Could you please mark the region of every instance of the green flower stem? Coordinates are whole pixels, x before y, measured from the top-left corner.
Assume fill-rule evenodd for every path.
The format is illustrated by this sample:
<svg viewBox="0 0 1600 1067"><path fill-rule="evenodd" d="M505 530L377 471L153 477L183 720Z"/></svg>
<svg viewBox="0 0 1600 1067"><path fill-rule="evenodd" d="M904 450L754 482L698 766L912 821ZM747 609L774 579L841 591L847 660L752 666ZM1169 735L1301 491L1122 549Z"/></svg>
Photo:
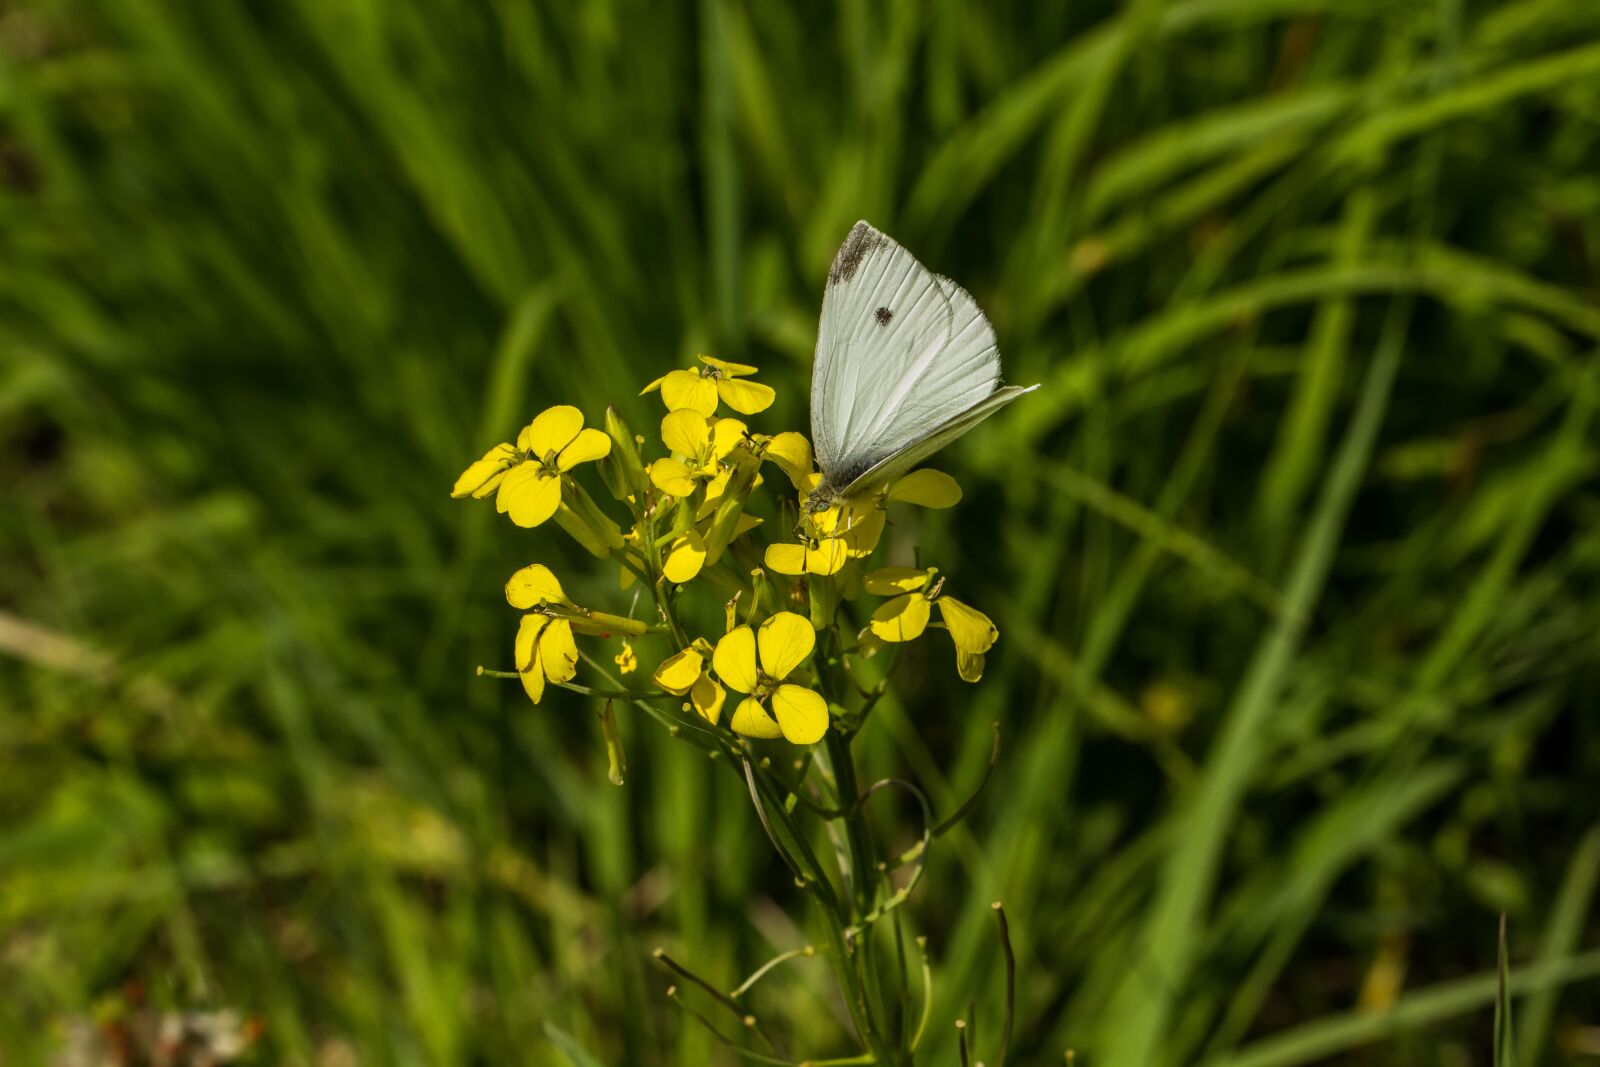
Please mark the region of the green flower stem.
<svg viewBox="0 0 1600 1067"><path fill-rule="evenodd" d="M864 970L858 968L858 955L865 946L846 937L841 906L847 907L836 897L815 856L789 812L784 810L777 789L766 772L758 772L747 760L746 769L751 785L752 799L777 844L780 836L795 853L794 857L784 856L795 866L812 874L800 883L815 904L826 934L822 948L832 966L859 1035L870 1051L874 1062L893 1064L902 1062L897 1050L890 1046L871 1009L871 991L863 980Z"/></svg>
<svg viewBox="0 0 1600 1067"><path fill-rule="evenodd" d="M859 955L862 980L878 1030L888 1033L889 1017L881 966L879 944L872 927L875 920L905 900L915 883L909 882L901 893L892 895L883 908L876 905L879 882L892 889L885 870L877 864L876 851L863 808L861 792L850 746L855 732L839 728L844 724L836 722L825 736L825 750L834 780L837 806L846 813L842 820L851 872L848 882L852 902L851 927L845 932ZM825 649L820 659L819 679L829 700L837 703L839 696L856 688L845 661L845 643L835 624L823 632ZM909 1054L904 1048L885 1049L880 1054L886 1064L908 1062Z"/></svg>

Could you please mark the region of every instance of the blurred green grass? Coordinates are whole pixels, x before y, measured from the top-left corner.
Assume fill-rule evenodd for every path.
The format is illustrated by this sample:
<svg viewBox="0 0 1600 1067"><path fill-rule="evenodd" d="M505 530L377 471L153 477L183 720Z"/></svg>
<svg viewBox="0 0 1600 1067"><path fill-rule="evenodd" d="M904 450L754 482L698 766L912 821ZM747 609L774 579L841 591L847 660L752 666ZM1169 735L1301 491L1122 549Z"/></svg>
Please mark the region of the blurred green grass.
<svg viewBox="0 0 1600 1067"><path fill-rule="evenodd" d="M473 666L506 664L514 615L498 595L505 574L537 558L595 603L613 595L611 569L445 497L462 465L548 403L617 404L640 427L657 414L637 388L700 350L758 363L781 394L763 429L805 428L806 383L823 270L849 223L867 216L972 290L996 320L1010 380L1046 386L944 458L969 493L963 508L906 525L1002 628L984 684L955 690L950 663L912 657L864 744L872 772L914 775L947 812L980 778L998 720L1002 767L969 824L936 849L913 909L937 959L933 1063L955 1062L950 1021L975 997L980 1048L998 1032L1000 960L987 903L1004 898L1019 948L1018 1063L1129 1064L1490 1063L1498 912L1509 912L1519 1064L1586 1062L1599 1024L1600 533L1594 416L1600 312L1600 6L1569 0L1494 3L1224 0L1061 5L890 2L793 8L755 3L386 5L364 0L166 4L41 0L0 6L0 760L0 1044L8 1063L44 1062L69 1020L114 1017L131 1003L259 1016L258 1063L724 1063L664 1000L647 951L658 943L727 984L806 937L796 902L732 781L646 723L625 719L630 781L612 788L589 709L562 694L533 709L514 686L474 679ZM764 982L754 1007L780 1034L843 1034L821 962Z"/></svg>

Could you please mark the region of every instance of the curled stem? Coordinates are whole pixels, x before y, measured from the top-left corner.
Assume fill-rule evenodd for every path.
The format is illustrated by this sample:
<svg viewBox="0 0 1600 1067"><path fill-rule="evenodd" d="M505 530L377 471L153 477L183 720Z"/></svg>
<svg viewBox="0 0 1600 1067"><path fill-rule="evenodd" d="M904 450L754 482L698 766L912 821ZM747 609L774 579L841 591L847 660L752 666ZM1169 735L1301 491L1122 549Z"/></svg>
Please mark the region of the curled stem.
<svg viewBox="0 0 1600 1067"><path fill-rule="evenodd" d="M994 739L990 756L982 778L972 794L963 802L953 814L935 826L925 838L905 851L896 860L893 866L898 867L923 859L928 845L957 825L968 815L985 789L997 764L1000 748L999 725L996 721L993 725Z"/></svg>
<svg viewBox="0 0 1600 1067"><path fill-rule="evenodd" d="M911 782L897 778L885 778L871 784L861 795L852 812L878 791L891 787L905 789L917 799L923 815L923 832L920 842L906 853L916 853L911 860L915 865L911 874L903 885L863 916L858 924L847 929L847 936L854 937L905 902L920 880L925 870L927 847L931 839L932 827L931 807L925 794Z"/></svg>

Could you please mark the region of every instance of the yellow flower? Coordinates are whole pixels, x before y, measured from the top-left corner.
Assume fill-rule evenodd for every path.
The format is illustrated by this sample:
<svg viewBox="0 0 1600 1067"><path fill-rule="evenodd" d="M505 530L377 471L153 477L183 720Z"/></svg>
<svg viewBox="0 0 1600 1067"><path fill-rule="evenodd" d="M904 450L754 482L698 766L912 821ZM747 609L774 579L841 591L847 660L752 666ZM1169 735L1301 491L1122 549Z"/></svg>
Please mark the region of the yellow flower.
<svg viewBox="0 0 1600 1067"><path fill-rule="evenodd" d="M757 368L700 355L701 367L672 371L646 386L641 395L659 388L668 411L687 409L708 417L714 414L719 399L733 410L748 415L763 411L773 403L776 394L772 388L756 382L739 380L757 372Z"/></svg>
<svg viewBox="0 0 1600 1067"><path fill-rule="evenodd" d="M827 729L829 717L826 700L812 689L783 681L812 653L816 636L808 620L792 612L780 612L765 620L758 633L745 625L729 631L717 644L712 663L721 681L731 689L747 695L735 711L730 724L735 732L758 738L784 737L794 744L811 744L821 739Z"/></svg>
<svg viewBox="0 0 1600 1067"><path fill-rule="evenodd" d="M582 413L570 405L558 405L545 410L520 432L515 445L499 444L471 465L457 480L451 495L480 498L497 489L496 506L520 526L535 527L550 519L561 504L561 476L578 464L603 458L610 452L611 439L599 429L584 429Z"/></svg>
<svg viewBox="0 0 1600 1067"><path fill-rule="evenodd" d="M638 666L637 656L630 641L624 638L620 650L614 657L614 661L618 668L620 674L625 675L632 673Z"/></svg>
<svg viewBox="0 0 1600 1067"><path fill-rule="evenodd" d="M552 572L541 564L532 564L517 571L507 582L505 591L508 602L515 608L536 610L523 616L515 640L515 663L524 688L536 705L542 697L547 681L568 682L575 674L578 657L571 624L566 618L557 618L539 610L549 605L572 606Z"/></svg>
<svg viewBox="0 0 1600 1067"><path fill-rule="evenodd" d="M725 690L708 672L706 664L713 654L710 643L700 637L689 647L673 655L659 665L651 678L661 689L678 696L688 696L690 705L705 719L715 725L719 720L725 697Z"/></svg>
<svg viewBox="0 0 1600 1067"><path fill-rule="evenodd" d="M578 656L571 625L566 619L534 613L522 616L514 646L516 667L525 690L535 704L541 700L547 679L552 682L566 682L575 676Z"/></svg>
<svg viewBox="0 0 1600 1067"><path fill-rule="evenodd" d="M871 634L881 640L894 643L910 641L920 636L928 625L932 607L937 604L945 626L956 646L958 673L965 681L974 682L980 679L984 666L984 656L998 638L998 630L985 614L951 597L941 595L943 580L934 581L937 568L925 569L890 567L877 570L865 576L864 587L870 593L891 598L874 611L869 627Z"/></svg>
<svg viewBox="0 0 1600 1067"><path fill-rule="evenodd" d="M683 458L662 458L652 464L649 470L651 481L664 492L676 497L690 497L699 482L713 480L720 472L721 461L737 447L746 433L746 426L737 420L723 419L712 421L691 409L671 411L663 419L661 425L662 440L675 455Z"/></svg>

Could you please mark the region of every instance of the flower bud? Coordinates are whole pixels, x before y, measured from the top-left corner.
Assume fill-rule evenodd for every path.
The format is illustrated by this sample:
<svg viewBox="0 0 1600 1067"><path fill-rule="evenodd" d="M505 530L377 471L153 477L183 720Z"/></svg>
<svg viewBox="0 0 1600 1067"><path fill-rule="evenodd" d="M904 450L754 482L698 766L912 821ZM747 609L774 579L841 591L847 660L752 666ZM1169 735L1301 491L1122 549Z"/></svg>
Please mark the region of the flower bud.
<svg viewBox="0 0 1600 1067"><path fill-rule="evenodd" d="M613 785L620 786L624 784L626 767L621 735L615 719L612 701L607 700L598 715L599 722L608 757L608 776Z"/></svg>
<svg viewBox="0 0 1600 1067"><path fill-rule="evenodd" d="M745 504L753 489L761 462L749 453L740 451L738 463L717 505L710 527L705 537L707 565L713 565L718 561L734 535Z"/></svg>
<svg viewBox="0 0 1600 1067"><path fill-rule="evenodd" d="M562 504L555 516L559 525L593 555L605 559L614 550L623 546L623 541L620 528L602 512L583 488L570 478L564 478L562 490Z"/></svg>
<svg viewBox="0 0 1600 1067"><path fill-rule="evenodd" d="M608 406L605 415L605 429L612 442L611 451L599 463L602 478L612 496L619 501L625 501L630 496L641 500L648 483L637 445L636 437L613 406Z"/></svg>

